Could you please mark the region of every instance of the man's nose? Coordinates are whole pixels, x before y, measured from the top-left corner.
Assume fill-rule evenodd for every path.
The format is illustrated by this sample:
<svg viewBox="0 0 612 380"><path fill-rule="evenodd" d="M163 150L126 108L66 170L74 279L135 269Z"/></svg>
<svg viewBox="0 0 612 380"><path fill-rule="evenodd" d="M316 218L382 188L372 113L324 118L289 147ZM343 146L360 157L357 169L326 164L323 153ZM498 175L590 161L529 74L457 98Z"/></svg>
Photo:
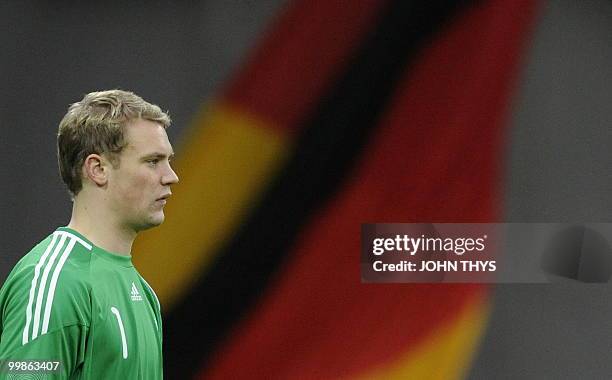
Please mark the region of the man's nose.
<svg viewBox="0 0 612 380"><path fill-rule="evenodd" d="M164 185L169 185L178 183L179 181L178 175L176 173L170 166L167 173L162 177L162 181Z"/></svg>

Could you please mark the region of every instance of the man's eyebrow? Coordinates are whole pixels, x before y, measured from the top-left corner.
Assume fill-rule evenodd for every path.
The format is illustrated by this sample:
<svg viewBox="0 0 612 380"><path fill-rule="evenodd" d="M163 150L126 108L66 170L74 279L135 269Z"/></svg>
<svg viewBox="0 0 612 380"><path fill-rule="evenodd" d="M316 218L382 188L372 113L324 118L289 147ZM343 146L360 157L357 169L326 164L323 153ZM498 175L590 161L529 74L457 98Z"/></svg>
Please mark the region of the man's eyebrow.
<svg viewBox="0 0 612 380"><path fill-rule="evenodd" d="M143 158L164 158L168 157L170 159L174 158L175 154L174 152L171 152L169 155L165 153L157 152L153 152L148 154L143 155Z"/></svg>

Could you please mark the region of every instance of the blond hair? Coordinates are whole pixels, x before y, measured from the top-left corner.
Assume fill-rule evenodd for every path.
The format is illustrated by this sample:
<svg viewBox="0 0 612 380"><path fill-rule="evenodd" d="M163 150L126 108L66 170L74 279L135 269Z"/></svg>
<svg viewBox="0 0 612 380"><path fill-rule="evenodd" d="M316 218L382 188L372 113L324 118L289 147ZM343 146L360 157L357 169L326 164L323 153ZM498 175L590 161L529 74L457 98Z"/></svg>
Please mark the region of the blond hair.
<svg viewBox="0 0 612 380"><path fill-rule="evenodd" d="M116 89L112 90L88 93L81 101L71 105L59 125L57 140L59 170L63 181L67 186L73 197L82 189L82 168L85 158L91 154L107 154L113 166L119 165L119 154L127 144L124 137L124 129L132 120L143 119L159 123L165 128L170 126L171 120L167 113L163 112L159 106L147 102L137 95L131 92Z"/></svg>

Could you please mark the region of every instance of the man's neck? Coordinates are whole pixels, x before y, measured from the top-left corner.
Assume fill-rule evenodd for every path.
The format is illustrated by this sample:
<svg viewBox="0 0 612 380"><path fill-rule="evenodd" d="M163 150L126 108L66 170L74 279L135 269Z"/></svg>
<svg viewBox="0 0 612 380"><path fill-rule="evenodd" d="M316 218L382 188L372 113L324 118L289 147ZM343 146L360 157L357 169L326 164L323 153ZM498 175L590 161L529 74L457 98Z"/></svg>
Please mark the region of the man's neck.
<svg viewBox="0 0 612 380"><path fill-rule="evenodd" d="M106 215L102 215L103 211L90 207L85 207L75 199L73 205L72 216L68 227L82 234L94 244L99 247L112 253L128 256L130 255L133 243L136 236L136 232L122 227L116 223L113 219Z"/></svg>

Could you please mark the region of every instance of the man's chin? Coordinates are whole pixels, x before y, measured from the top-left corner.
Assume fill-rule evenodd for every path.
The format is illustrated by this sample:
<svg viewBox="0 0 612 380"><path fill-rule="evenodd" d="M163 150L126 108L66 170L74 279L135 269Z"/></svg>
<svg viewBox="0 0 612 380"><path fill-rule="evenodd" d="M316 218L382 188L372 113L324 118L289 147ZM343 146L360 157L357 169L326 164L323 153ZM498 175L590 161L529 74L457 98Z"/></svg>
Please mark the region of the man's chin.
<svg viewBox="0 0 612 380"><path fill-rule="evenodd" d="M165 218L164 214L160 212L160 215L154 215L156 216L150 218L144 223L140 224L138 228L137 229L138 232L156 227L160 225L164 222Z"/></svg>
<svg viewBox="0 0 612 380"><path fill-rule="evenodd" d="M156 227L160 225L164 222L165 218L165 216L162 212L161 215L154 218L153 219L150 224L150 228Z"/></svg>

